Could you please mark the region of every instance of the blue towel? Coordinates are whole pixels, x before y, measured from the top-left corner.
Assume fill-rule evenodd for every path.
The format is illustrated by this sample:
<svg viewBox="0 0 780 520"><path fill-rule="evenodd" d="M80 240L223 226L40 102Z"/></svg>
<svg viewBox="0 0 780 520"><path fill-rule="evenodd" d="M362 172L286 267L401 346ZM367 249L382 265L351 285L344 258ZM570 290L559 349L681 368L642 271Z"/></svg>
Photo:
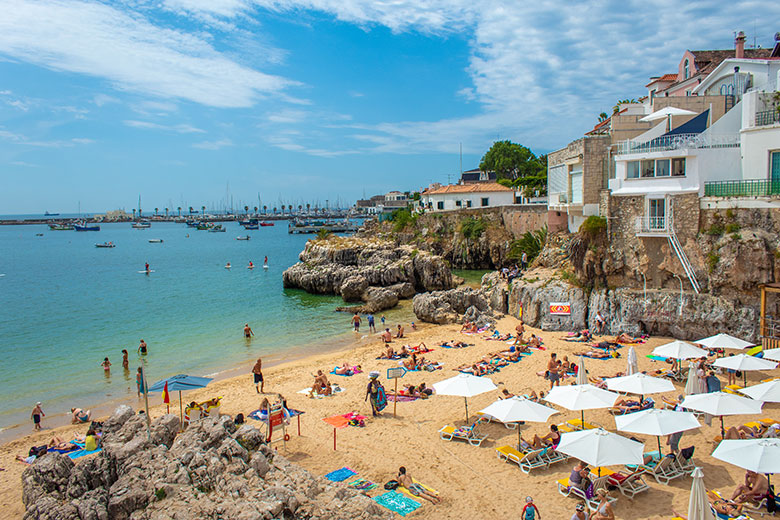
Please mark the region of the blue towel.
<svg viewBox="0 0 780 520"><path fill-rule="evenodd" d="M357 473L346 467L336 470L325 475L326 478L334 482L339 482L343 481L352 476L356 475Z"/></svg>
<svg viewBox="0 0 780 520"><path fill-rule="evenodd" d="M420 503L407 497L400 493L395 491L389 491L372 499L386 508L397 513L402 516L405 516L414 511L422 505Z"/></svg>
<svg viewBox="0 0 780 520"><path fill-rule="evenodd" d="M68 453L67 456L72 459L80 458L81 457L92 454L102 451L102 448L98 448L98 449L90 451L83 450L83 449L76 451Z"/></svg>

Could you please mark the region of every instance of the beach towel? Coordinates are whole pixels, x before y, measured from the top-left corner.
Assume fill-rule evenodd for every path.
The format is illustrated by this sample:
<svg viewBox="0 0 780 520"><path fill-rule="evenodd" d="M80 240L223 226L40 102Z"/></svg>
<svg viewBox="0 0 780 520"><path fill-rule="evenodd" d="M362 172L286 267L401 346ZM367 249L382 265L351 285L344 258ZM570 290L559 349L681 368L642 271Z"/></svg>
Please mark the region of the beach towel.
<svg viewBox="0 0 780 520"><path fill-rule="evenodd" d="M103 451L102 450L102 448L98 448L95 450L87 451L82 449L80 450L67 453L67 456L72 459L74 459L89 455Z"/></svg>
<svg viewBox="0 0 780 520"><path fill-rule="evenodd" d="M332 385L332 392L331 396L342 393L346 391L346 389L341 387L337 385ZM311 392L311 387L300 390L296 393L300 394L307 395ZM319 394L314 393L314 398L323 398L327 396Z"/></svg>
<svg viewBox="0 0 780 520"><path fill-rule="evenodd" d="M367 418L365 416L359 415L351 412L346 414L336 415L329 417L323 418L323 421L337 428L343 428L350 425L350 421L363 421Z"/></svg>
<svg viewBox="0 0 780 520"><path fill-rule="evenodd" d="M329 372L329 373L333 375L337 375L345 377L349 377L358 374L362 373L362 370L361 370L355 366L354 366L350 368L350 373L346 374L340 374L336 373L336 369L342 367L334 367L334 369Z"/></svg>
<svg viewBox="0 0 780 520"><path fill-rule="evenodd" d="M333 471L325 475L325 478L334 482L341 482L352 476L358 474L347 467L343 467L343 468Z"/></svg>
<svg viewBox="0 0 780 520"><path fill-rule="evenodd" d="M397 395L399 396L391 395L387 395L387 400L391 402L411 402L416 400L420 398L415 396Z"/></svg>
<svg viewBox="0 0 780 520"><path fill-rule="evenodd" d="M668 359L666 358L661 356L651 355L653 354L650 354L646 355L646 357L654 361L665 361Z"/></svg>
<svg viewBox="0 0 780 520"><path fill-rule="evenodd" d="M586 355L582 355L582 357L591 359L600 360L605 360L618 359L611 356L606 358L603 358Z"/></svg>
<svg viewBox="0 0 780 520"><path fill-rule="evenodd" d="M372 499L385 508L404 516L412 512L413 512L422 505L418 502L403 495L403 494L396 491L389 491Z"/></svg>
<svg viewBox="0 0 780 520"><path fill-rule="evenodd" d="M348 484L348 487L358 490L363 491L367 491L375 489L379 485L363 478L360 478Z"/></svg>
<svg viewBox="0 0 780 520"><path fill-rule="evenodd" d="M412 478L413 483L423 488L427 491L435 495L438 495L438 492L432 488L423 484L416 479ZM405 494L413 499L418 499L410 490L403 486L398 486L397 491Z"/></svg>

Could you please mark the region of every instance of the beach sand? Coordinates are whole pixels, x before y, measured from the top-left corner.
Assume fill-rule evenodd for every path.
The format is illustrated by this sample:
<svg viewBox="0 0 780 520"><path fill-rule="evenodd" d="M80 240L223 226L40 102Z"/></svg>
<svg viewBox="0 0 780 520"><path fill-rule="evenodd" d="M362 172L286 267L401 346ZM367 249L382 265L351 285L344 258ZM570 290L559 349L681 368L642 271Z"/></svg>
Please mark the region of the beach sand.
<svg viewBox="0 0 780 520"><path fill-rule="evenodd" d="M393 417L392 401L379 418L371 418L369 403L364 402L368 370L379 370L386 389L392 390L393 382L385 380L386 369L397 365L397 361L375 359L384 349L378 337L368 337L342 351L316 355L265 369L266 392L282 393L291 408L304 410L299 437L295 418L287 430L291 437L285 449L281 442L274 445L283 455L319 476L347 465L362 477L381 484L395 477L399 466L406 466L412 476L440 493L443 502L436 506L426 503L408 518L517 518L527 495L532 495L544 518L570 518L578 501L559 495L555 480L569 476L573 460L524 475L517 466L498 460L494 448L517 442L517 432L495 423L481 428L489 437L480 447L440 440L438 430L447 424L459 426L465 423L463 398L434 395L431 399L397 403L397 417ZM482 340L482 335L461 335L459 325L422 326L416 331L406 330L407 339L392 341L396 350L403 344L415 345L421 341L435 350L424 357L444 363L444 369L433 372L409 372L398 384L424 382L429 385L457 374L453 369L463 363L473 363L489 353L509 347L502 342ZM54 434L66 438L85 431L84 425L48 429L0 445L0 502L6 518L21 518L24 512L20 477L26 466L14 460L16 454L26 454L30 446L46 443ZM543 332L526 326L527 332L542 336L547 351L539 351L489 377L499 386L519 395L532 390L548 390L550 384L536 373L544 370L551 351L577 362L573 353L583 350L586 344L561 341L562 332ZM650 490L630 500L620 494L615 508L616 518L670 519L672 507L685 513L692 479L683 476L665 487L649 477ZM711 458L714 437L720 433L717 418L711 426L685 433L679 446L696 445L694 460L703 469L706 487L729 494L743 478L744 471ZM245 375L215 382L205 389L185 393L185 401L200 401L222 395L222 413L246 415L259 407L261 397L255 392L248 363ZM330 375L329 379L347 391L328 398L311 399L296 392L310 386L317 368L326 372L344 363L362 366L365 373L350 377ZM368 416L365 428L349 427L336 431L336 452L333 448L333 428L321 419L354 411ZM626 369L626 347L620 359L606 360L585 359L590 375L609 376ZM665 362L654 362L645 357L655 346L667 342L668 338L652 338L645 344L636 346L640 370L652 371L669 367ZM473 421L476 412L498 399L498 390L469 399L468 407ZM615 431L614 418L604 410L586 411L586 420ZM525 439L548 431L548 425L528 423L520 427ZM166 411L159 394L150 394L151 416L158 416ZM463 349L447 349L436 346L442 341L452 339L475 344ZM512 332L518 320L507 316L498 322L500 332ZM580 417L579 412L562 411L551 419L555 424ZM780 417L777 404L766 404L761 417ZM758 416L726 417L726 427L746 422ZM656 437L635 435L646 443L647 452L657 449ZM751 385L772 374L750 373L748 381ZM177 395L172 394L171 412L178 413ZM669 398L682 393L684 384L677 384ZM380 488L368 493L373 497L385 491ZM662 395L653 396L659 404Z"/></svg>

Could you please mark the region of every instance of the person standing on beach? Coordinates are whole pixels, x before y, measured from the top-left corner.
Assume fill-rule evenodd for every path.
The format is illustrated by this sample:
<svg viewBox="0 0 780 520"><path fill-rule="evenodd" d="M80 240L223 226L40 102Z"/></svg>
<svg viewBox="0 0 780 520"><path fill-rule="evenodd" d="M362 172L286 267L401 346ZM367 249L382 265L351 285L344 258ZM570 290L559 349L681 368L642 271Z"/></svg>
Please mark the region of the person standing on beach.
<svg viewBox="0 0 780 520"><path fill-rule="evenodd" d="M378 380L379 372L373 371L369 375L369 381L366 394L364 401L370 398L370 402L373 416L379 416L381 411L386 407L387 403L385 392L383 386Z"/></svg>
<svg viewBox="0 0 780 520"><path fill-rule="evenodd" d="M141 398L140 397L141 393L145 393L145 390L143 382L143 374L142 369L143 368L139 367L138 368L136 376L137 392L137 397Z"/></svg>
<svg viewBox="0 0 780 520"><path fill-rule="evenodd" d="M373 314L369 313L367 316L367 320L369 328L369 332L372 333L376 333L375 322Z"/></svg>
<svg viewBox="0 0 780 520"><path fill-rule="evenodd" d="M361 319L358 313L356 312L351 320L353 324L355 332L359 332L360 325L361 321Z"/></svg>
<svg viewBox="0 0 780 520"><path fill-rule="evenodd" d="M122 352L123 357L122 364L124 370L128 370L129 368L128 351L125 349L123 349Z"/></svg>
<svg viewBox="0 0 780 520"><path fill-rule="evenodd" d="M550 390L555 386L560 384L560 379L558 371L558 364L556 358L556 353L551 353L551 357L547 364L548 378L550 381Z"/></svg>
<svg viewBox="0 0 780 520"><path fill-rule="evenodd" d="M384 328L386 319L384 315L382 315L380 319L382 327Z"/></svg>
<svg viewBox="0 0 780 520"><path fill-rule="evenodd" d="M533 498L529 495L526 499L526 503L522 510L521 515L521 520L534 520L538 518L540 520L542 518L538 508L533 502Z"/></svg>
<svg viewBox="0 0 780 520"><path fill-rule="evenodd" d="M251 328L248 324L249 323L245 323L244 332L244 337L248 339L252 337L250 336L254 336L253 330Z"/></svg>
<svg viewBox="0 0 780 520"><path fill-rule="evenodd" d="M526 270L527 266L527 261L528 259L527 254L524 250L521 256L521 268L524 272Z"/></svg>
<svg viewBox="0 0 780 520"><path fill-rule="evenodd" d="M43 412L41 407L42 403L41 402L37 402L31 413L31 418L34 423L34 431L41 431L41 418L46 416L44 412Z"/></svg>
<svg viewBox="0 0 780 520"><path fill-rule="evenodd" d="M141 338L140 343L138 349L138 353L141 355L146 355L147 353L147 346L146 342L142 339Z"/></svg>
<svg viewBox="0 0 780 520"><path fill-rule="evenodd" d="M252 370L254 382L256 389L257 393L264 393L264 381L262 371L262 359L258 358ZM260 385L258 389L258 384Z"/></svg>

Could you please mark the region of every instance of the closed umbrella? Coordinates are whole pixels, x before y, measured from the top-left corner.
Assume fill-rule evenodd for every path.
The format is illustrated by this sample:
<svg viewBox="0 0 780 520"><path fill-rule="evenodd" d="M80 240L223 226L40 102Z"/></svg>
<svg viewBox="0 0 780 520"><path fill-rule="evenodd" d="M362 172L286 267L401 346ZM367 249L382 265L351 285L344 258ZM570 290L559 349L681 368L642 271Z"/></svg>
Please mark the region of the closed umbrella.
<svg viewBox="0 0 780 520"><path fill-rule="evenodd" d="M667 358L673 358L682 360L699 358L708 356L708 352L689 343L682 341L677 340L657 347L652 351L652 355Z"/></svg>
<svg viewBox="0 0 780 520"><path fill-rule="evenodd" d="M742 350L754 346L755 344L746 341L724 333L722 333L695 341L696 344L702 345L708 348L718 348L725 349Z"/></svg>
<svg viewBox="0 0 780 520"><path fill-rule="evenodd" d="M766 402L780 402L780 380L773 380L763 383L762 383L738 390L739 392L748 396L757 401Z"/></svg>
<svg viewBox="0 0 780 520"><path fill-rule="evenodd" d="M721 441L711 456L715 458L750 471L769 475L780 472L780 439L763 438L761 439L731 439Z"/></svg>
<svg viewBox="0 0 780 520"><path fill-rule="evenodd" d="M186 374L179 374L159 381L155 383L149 388L149 392L163 392L166 388L167 383L167 391L178 391L180 400L180 413L183 424L183 408L181 392L194 389L206 387L213 379L209 378L185 375Z"/></svg>
<svg viewBox="0 0 780 520"><path fill-rule="evenodd" d="M588 380L587 373L585 367L584 357L580 355L579 359L576 382L577 385L581 385L588 384Z"/></svg>
<svg viewBox="0 0 780 520"><path fill-rule="evenodd" d="M599 468L603 466L632 464L637 465L643 463L643 444L600 428L566 433L562 434L556 451L569 455Z"/></svg>
<svg viewBox="0 0 780 520"><path fill-rule="evenodd" d="M581 411L581 418L584 428L584 410L593 409L600 409L612 407L619 396L616 393L605 390L589 384L582 385L560 386L555 387L546 395L545 400L552 403L574 411L578 410Z"/></svg>
<svg viewBox="0 0 780 520"><path fill-rule="evenodd" d="M746 386L746 371L752 371L771 370L777 367L777 363L773 361L743 354L737 354L739 355L724 357L717 360L712 365L722 368L741 371L743 374L743 386Z"/></svg>
<svg viewBox="0 0 780 520"><path fill-rule="evenodd" d="M632 345L629 349L627 357L627 370L626 374L631 375L639 372L638 367L638 361L635 349Z"/></svg>
<svg viewBox="0 0 780 520"><path fill-rule="evenodd" d="M696 467L692 473L692 479L691 494L689 499L688 518L694 520L715 520L715 517L710 506L705 485L703 481L703 473L700 467Z"/></svg>
<svg viewBox="0 0 780 520"><path fill-rule="evenodd" d="M682 408L703 412L720 418L721 424L721 436L725 436L725 431L723 423L723 417L733 415L745 415L761 413L761 408L763 403L744 397L723 392L713 392L711 393L690 395L685 398L681 404Z"/></svg>
<svg viewBox="0 0 780 520"><path fill-rule="evenodd" d="M606 383L609 390L617 392L625 392L640 395L640 401L644 395L674 391L676 387L667 379L658 378L642 373L638 372L631 375L605 379Z"/></svg>
<svg viewBox="0 0 780 520"><path fill-rule="evenodd" d="M702 382L698 375L696 365L692 364L689 367L689 371L687 380L686 385L684 390L686 395L691 395L705 393Z"/></svg>
<svg viewBox="0 0 780 520"><path fill-rule="evenodd" d="M633 433L657 436L659 453L661 449L660 437L700 427L693 413L655 408L615 417L616 426L618 430Z"/></svg>
<svg viewBox="0 0 780 520"><path fill-rule="evenodd" d="M515 396L510 398L496 401L481 411L484 414L504 423L510 423L522 421L537 422L547 422L550 416L559 412L554 409L524 398ZM518 444L520 444L520 430L518 427Z"/></svg>
<svg viewBox="0 0 780 520"><path fill-rule="evenodd" d="M468 405L467 401L468 397L472 397L498 388L489 378L476 376L469 374L461 373L453 377L433 384L433 388L437 394L464 397L466 416L466 421L468 424Z"/></svg>

